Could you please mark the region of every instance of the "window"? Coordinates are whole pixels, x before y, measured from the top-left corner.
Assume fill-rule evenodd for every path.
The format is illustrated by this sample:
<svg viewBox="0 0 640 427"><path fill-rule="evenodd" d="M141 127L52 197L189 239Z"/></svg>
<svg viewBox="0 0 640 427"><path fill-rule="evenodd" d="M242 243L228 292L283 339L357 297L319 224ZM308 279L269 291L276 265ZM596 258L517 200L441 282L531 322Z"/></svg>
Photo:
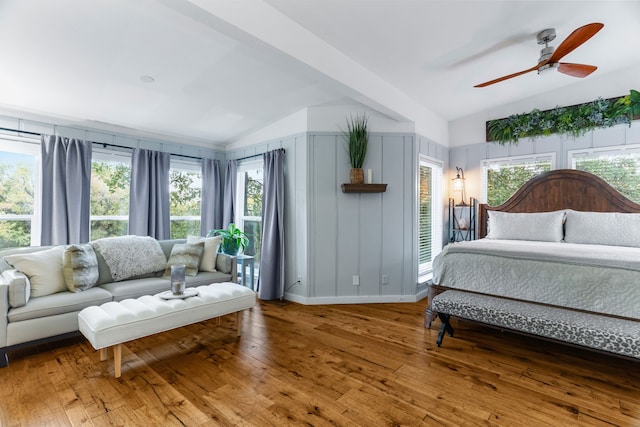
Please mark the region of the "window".
<svg viewBox="0 0 640 427"><path fill-rule="evenodd" d="M426 280L432 271L432 259L442 250L442 218L443 214L442 201L442 166L439 162L420 155L419 166L418 199L418 274L420 282Z"/></svg>
<svg viewBox="0 0 640 427"><path fill-rule="evenodd" d="M243 253L255 257L255 263L259 265L260 259L262 224L262 206L263 184L263 162L260 160L241 164L238 168L236 225L246 233L249 239L249 244Z"/></svg>
<svg viewBox="0 0 640 427"><path fill-rule="evenodd" d="M201 236L200 226L201 214L201 166L200 162L171 158L170 183L170 208L171 238L176 239L185 238L189 235Z"/></svg>
<svg viewBox="0 0 640 427"><path fill-rule="evenodd" d="M25 138L3 137L0 141L0 247L20 247L40 244L40 219L39 215L40 189L40 175L41 171L40 162L40 147L38 143Z"/></svg>
<svg viewBox="0 0 640 427"><path fill-rule="evenodd" d="M93 149L92 156L90 218L90 239L94 240L106 237L122 236L128 234L128 221L130 189L131 161L131 153Z"/></svg>
<svg viewBox="0 0 640 427"><path fill-rule="evenodd" d="M483 198L489 206L497 206L503 203L507 200L526 182L535 176L551 170L555 168L555 153L487 160L482 162L483 178Z"/></svg>
<svg viewBox="0 0 640 427"><path fill-rule="evenodd" d="M622 194L636 203L640 203L640 145L611 147L601 149L581 150L568 151L568 160L571 168L589 172L594 174L602 178Z"/></svg>

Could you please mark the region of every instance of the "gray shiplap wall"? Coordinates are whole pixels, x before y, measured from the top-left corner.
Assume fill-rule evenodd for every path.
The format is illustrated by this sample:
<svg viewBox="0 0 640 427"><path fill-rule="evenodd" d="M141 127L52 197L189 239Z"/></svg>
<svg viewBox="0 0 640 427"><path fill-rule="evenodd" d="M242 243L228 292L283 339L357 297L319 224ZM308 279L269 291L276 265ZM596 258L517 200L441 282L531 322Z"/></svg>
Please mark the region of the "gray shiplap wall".
<svg viewBox="0 0 640 427"><path fill-rule="evenodd" d="M448 153L446 148L414 134L371 134L364 170L371 169L374 183L387 183L388 187L386 193L342 193L341 184L349 181L350 166L343 136L337 133L308 133L307 138L308 162L308 195L307 199L308 237L308 281L288 292L287 298L310 304L369 302L414 301L419 298L420 290L417 285L417 262L415 228L416 212L416 176L418 151L447 163ZM352 285L353 276L359 276L360 286ZM383 284L382 276L387 276L389 284Z"/></svg>

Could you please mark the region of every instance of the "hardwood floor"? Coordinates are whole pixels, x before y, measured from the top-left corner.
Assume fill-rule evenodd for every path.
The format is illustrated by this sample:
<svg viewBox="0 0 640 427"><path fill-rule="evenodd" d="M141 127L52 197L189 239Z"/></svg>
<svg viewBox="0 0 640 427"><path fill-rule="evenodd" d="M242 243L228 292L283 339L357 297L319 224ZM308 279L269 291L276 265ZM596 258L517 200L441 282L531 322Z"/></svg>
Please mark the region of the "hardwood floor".
<svg viewBox="0 0 640 427"><path fill-rule="evenodd" d="M112 361L100 362L98 354L82 336L44 348L31 348L10 354L10 366L0 370L0 426L85 425L187 425L244 425L248 426L289 425L393 426L397 425L606 426L640 426L640 363L456 321L456 338L446 337L441 349L435 346L438 322L429 330L422 328L425 301L417 303L328 306L304 306L296 304L263 302L243 315L243 336L236 340L233 316L226 316L218 327L215 319L131 342L124 345L122 378L114 379Z"/></svg>

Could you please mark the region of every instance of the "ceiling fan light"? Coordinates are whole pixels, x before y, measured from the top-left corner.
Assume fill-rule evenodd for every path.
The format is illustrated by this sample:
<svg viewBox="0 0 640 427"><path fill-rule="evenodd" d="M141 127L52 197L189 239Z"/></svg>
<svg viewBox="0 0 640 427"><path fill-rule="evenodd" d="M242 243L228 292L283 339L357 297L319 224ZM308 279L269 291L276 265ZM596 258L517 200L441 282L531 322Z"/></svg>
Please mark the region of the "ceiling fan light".
<svg viewBox="0 0 640 427"><path fill-rule="evenodd" d="M538 75L542 75L544 73L548 70L554 69L557 70L559 66L559 63L548 63L544 65L537 70L538 74Z"/></svg>

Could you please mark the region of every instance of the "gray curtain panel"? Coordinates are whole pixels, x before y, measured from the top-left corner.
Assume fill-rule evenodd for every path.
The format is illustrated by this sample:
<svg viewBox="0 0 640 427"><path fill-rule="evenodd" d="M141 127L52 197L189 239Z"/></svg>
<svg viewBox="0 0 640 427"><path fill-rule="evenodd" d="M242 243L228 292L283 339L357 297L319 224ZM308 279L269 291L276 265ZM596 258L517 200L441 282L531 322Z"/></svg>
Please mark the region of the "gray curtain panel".
<svg viewBox="0 0 640 427"><path fill-rule="evenodd" d="M209 159L202 159L202 166L201 228L201 235L205 237L210 230L223 228L223 193L224 189L223 174L219 160Z"/></svg>
<svg viewBox="0 0 640 427"><path fill-rule="evenodd" d="M170 239L170 153L141 149L133 149L130 189L129 220L128 231L130 235L149 236L159 239Z"/></svg>
<svg viewBox="0 0 640 427"><path fill-rule="evenodd" d="M226 164L224 196L223 205L223 224L222 228L227 228L229 224L234 222L235 212L235 200L237 176L237 160L228 160Z"/></svg>
<svg viewBox="0 0 640 427"><path fill-rule="evenodd" d="M285 245L284 212L285 191L284 182L284 169L285 149L278 149L264 154L263 208L262 219L262 236L260 270L258 282L258 290L259 298L264 300L283 299L285 282Z"/></svg>
<svg viewBox="0 0 640 427"><path fill-rule="evenodd" d="M90 142L50 135L41 135L42 168L42 215L41 246L83 243L89 242L90 237L90 200L91 160L92 146Z"/></svg>

